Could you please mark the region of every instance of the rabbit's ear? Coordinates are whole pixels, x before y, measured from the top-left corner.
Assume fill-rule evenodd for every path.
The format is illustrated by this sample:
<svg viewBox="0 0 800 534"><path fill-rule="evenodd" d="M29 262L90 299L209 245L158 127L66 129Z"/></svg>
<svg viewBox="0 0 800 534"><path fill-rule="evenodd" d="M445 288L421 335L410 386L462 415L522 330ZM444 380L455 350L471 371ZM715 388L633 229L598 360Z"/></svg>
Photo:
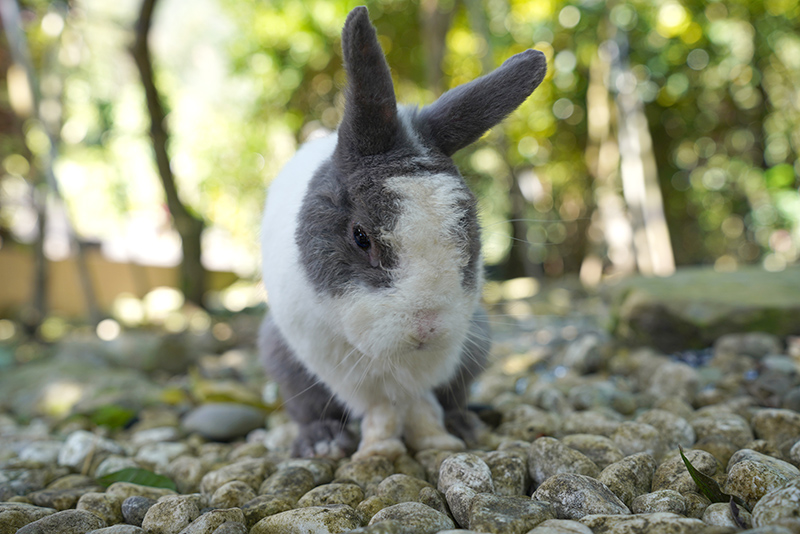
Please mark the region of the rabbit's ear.
<svg viewBox="0 0 800 534"><path fill-rule="evenodd" d="M362 6L352 10L346 20L342 35L342 45L345 69L348 77L348 83L345 95L345 111L339 128L337 153L348 160L359 156L376 154L385 152L392 146L398 131L398 122L396 101L390 71L383 52L378 42L376 32L369 19L367 8Z"/></svg>
<svg viewBox="0 0 800 534"><path fill-rule="evenodd" d="M509 58L496 70L471 82L457 87L445 93L434 103L420 110L416 118L416 127L424 137L445 154L449 156L478 139L489 129L500 122L527 99L544 78L546 71L546 61L543 52L530 49Z"/></svg>

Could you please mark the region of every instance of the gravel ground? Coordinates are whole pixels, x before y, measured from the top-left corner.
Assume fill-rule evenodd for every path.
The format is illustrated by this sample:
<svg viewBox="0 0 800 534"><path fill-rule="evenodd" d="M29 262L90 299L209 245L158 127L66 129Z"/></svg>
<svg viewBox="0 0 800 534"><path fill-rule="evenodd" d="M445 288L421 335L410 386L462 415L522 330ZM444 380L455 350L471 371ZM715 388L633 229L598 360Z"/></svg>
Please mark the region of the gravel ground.
<svg viewBox="0 0 800 534"><path fill-rule="evenodd" d="M493 363L473 389L473 400L483 428L478 446L467 452L424 451L392 461L378 457L359 460L291 459L287 449L296 430L279 409L269 414L242 402L173 402L142 409L133 425L114 432L83 420L31 416L23 424L13 402L7 402L0 417L0 534L62 533L239 534L356 532L361 533L442 533L449 532L557 534L598 533L800 533L800 340L754 333L725 335L708 349L665 355L652 349L619 347L600 327L602 308L582 316L534 315L537 306L510 304L493 315L495 339ZM102 486L97 478L132 466L169 476L178 491L122 482ZM740 503L710 502L693 481L678 453L681 446L694 467ZM203 388L232 382L222 363L236 360L230 351L199 364ZM187 381L157 370L150 383L168 397ZM263 390L269 404L275 389L267 382Z"/></svg>

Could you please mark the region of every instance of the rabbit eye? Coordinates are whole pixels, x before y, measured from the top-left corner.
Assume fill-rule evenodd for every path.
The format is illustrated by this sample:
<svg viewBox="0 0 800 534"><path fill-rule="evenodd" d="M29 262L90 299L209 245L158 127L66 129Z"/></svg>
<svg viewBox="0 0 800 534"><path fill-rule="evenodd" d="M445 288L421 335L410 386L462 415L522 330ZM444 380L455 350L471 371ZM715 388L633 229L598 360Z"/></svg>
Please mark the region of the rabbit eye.
<svg viewBox="0 0 800 534"><path fill-rule="evenodd" d="M363 230L360 226L357 225L353 227L353 239L357 246L365 250L369 249L371 247L371 243L369 238L367 234Z"/></svg>

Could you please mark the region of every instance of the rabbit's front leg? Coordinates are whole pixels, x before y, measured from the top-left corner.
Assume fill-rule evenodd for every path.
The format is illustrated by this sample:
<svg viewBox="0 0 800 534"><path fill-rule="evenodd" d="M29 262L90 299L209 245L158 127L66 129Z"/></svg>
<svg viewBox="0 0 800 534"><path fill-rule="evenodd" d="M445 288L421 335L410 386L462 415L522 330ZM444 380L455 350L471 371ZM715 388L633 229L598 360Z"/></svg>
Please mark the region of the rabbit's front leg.
<svg viewBox="0 0 800 534"><path fill-rule="evenodd" d="M378 455L393 459L405 453L406 449L401 440L405 410L400 410L388 402L373 405L365 414L361 422L361 433L362 437L357 452L352 456L355 459Z"/></svg>
<svg viewBox="0 0 800 534"><path fill-rule="evenodd" d="M444 426L444 412L434 394L430 392L412 403L407 413L404 430L405 441L411 448L417 451L428 449L453 450L463 450L467 447L462 440L448 433Z"/></svg>

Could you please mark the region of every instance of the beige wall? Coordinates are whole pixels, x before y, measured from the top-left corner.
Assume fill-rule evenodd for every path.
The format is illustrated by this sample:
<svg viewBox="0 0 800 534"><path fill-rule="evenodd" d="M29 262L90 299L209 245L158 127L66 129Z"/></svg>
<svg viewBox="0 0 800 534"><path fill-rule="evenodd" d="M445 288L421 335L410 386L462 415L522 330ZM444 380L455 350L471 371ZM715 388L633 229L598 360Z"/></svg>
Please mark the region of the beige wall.
<svg viewBox="0 0 800 534"><path fill-rule="evenodd" d="M87 261L97 301L102 310L108 310L116 297L123 292L142 298L148 291L160 286L177 287L178 271L175 267L169 268L112 262L103 258L98 250L90 250L87 255ZM31 302L34 271L33 255L30 251L20 247L5 247L0 250L0 317L14 317L22 307ZM86 314L85 300L79 280L75 260L49 262L49 277L48 306L51 313L68 316L80 316ZM225 288L237 279L236 274L225 272L209 272L209 289L218 290Z"/></svg>

